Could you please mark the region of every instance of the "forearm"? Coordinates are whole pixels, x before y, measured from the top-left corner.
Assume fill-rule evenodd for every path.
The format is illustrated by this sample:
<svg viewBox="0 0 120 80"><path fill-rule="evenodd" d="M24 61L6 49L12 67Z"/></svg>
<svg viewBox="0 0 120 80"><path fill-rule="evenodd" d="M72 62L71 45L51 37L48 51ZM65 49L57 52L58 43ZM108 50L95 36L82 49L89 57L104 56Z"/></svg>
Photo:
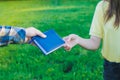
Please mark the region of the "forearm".
<svg viewBox="0 0 120 80"><path fill-rule="evenodd" d="M19 28L8 26L0 26L0 46L9 44L10 43L24 43L25 41L26 34L25 29Z"/></svg>
<svg viewBox="0 0 120 80"><path fill-rule="evenodd" d="M86 39L79 37L78 40L78 44L82 47L89 50L95 50L99 48L100 42L100 38L95 38L91 37L90 39Z"/></svg>

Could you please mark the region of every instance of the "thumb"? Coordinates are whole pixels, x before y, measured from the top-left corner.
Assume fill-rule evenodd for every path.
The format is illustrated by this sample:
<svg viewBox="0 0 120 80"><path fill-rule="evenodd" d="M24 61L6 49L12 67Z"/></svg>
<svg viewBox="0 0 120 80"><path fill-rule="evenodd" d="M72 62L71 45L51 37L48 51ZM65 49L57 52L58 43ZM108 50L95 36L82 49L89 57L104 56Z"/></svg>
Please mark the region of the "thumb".
<svg viewBox="0 0 120 80"><path fill-rule="evenodd" d="M37 35L38 35L43 38L44 38L48 37L43 33L41 31L37 30Z"/></svg>
<svg viewBox="0 0 120 80"><path fill-rule="evenodd" d="M67 39L68 42L72 40L73 36L71 35L69 35Z"/></svg>

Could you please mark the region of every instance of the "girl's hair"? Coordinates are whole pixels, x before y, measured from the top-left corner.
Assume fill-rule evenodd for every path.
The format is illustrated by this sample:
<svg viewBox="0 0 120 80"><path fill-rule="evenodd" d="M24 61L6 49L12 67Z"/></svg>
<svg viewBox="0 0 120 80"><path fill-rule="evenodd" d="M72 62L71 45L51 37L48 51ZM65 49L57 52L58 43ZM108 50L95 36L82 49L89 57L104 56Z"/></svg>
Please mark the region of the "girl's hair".
<svg viewBox="0 0 120 80"><path fill-rule="evenodd" d="M119 28L120 22L120 0L105 0L103 1L108 1L109 2L109 6L107 11L105 15L105 18L106 22L111 19L112 16L115 15L115 20L114 24L115 28Z"/></svg>

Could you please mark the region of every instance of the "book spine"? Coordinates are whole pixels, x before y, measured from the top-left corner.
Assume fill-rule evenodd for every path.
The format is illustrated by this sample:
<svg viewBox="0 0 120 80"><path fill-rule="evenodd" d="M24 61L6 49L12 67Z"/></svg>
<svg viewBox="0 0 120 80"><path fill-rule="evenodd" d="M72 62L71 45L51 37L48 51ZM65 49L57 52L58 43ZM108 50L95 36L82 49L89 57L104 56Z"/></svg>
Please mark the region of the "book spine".
<svg viewBox="0 0 120 80"><path fill-rule="evenodd" d="M39 46L39 43L35 40L34 39L35 44L46 54L47 53L43 48L40 44Z"/></svg>

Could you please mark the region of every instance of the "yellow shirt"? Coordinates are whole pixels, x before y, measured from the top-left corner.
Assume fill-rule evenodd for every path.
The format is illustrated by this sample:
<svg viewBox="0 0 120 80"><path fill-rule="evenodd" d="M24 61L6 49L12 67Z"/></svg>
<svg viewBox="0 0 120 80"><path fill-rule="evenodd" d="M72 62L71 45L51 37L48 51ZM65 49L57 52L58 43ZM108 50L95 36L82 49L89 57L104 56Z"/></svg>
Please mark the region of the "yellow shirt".
<svg viewBox="0 0 120 80"><path fill-rule="evenodd" d="M115 16L114 16L106 23L105 24L104 15L108 7L108 5L109 3L105 1L100 1L97 6L94 14L93 20L91 25L90 34L90 35L100 37L102 39L103 39L102 51L102 55L103 57L111 62L115 62L120 63L120 27L117 29L114 28Z"/></svg>

